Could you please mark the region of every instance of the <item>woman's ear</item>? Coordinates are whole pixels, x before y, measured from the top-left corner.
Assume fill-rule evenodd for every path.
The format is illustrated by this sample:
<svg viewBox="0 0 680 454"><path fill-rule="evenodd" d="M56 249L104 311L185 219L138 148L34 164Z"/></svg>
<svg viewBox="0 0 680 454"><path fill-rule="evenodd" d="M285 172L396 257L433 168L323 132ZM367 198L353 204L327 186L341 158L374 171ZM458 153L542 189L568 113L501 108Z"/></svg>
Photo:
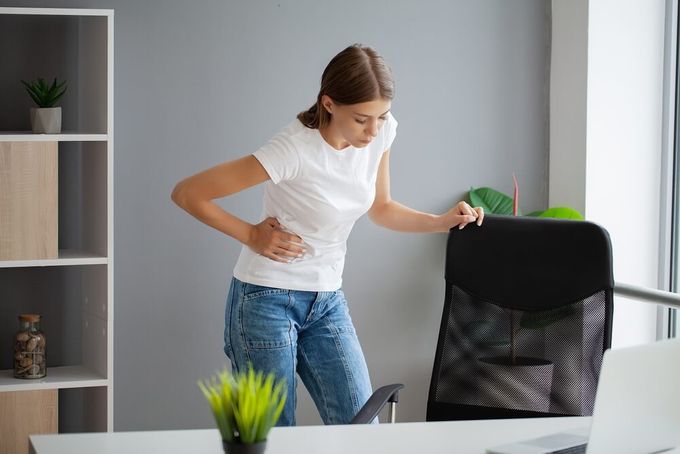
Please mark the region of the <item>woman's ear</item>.
<svg viewBox="0 0 680 454"><path fill-rule="evenodd" d="M332 99L327 95L323 94L325 95L322 95L321 103L323 107L329 114L333 114L334 103Z"/></svg>

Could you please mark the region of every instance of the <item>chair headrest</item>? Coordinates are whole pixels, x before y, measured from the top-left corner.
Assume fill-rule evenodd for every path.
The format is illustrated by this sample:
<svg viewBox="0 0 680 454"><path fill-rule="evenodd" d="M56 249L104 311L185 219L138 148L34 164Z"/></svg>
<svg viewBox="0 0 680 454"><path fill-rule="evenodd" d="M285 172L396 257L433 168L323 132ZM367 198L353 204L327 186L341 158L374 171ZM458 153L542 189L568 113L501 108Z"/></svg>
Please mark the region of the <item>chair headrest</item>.
<svg viewBox="0 0 680 454"><path fill-rule="evenodd" d="M604 228L592 222L559 219L486 215L483 225L469 224L461 231L454 227L449 233L447 248L445 277L448 283L459 287L477 298L502 306L525 310L554 308L585 298L603 290L611 290L614 284L610 235Z"/></svg>

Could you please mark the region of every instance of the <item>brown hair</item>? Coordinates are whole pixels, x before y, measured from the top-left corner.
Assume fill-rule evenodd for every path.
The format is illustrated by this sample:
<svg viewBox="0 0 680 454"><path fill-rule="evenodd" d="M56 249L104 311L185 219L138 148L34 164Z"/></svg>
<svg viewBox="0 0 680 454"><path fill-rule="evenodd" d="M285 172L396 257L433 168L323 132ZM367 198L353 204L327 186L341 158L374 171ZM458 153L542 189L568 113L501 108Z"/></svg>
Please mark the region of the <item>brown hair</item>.
<svg viewBox="0 0 680 454"><path fill-rule="evenodd" d="M336 55L329 63L322 74L321 85L317 98L316 103L307 110L299 113L297 117L307 128L318 129L330 123L331 116L321 104L323 95L328 95L336 104L347 105L382 99L392 100L394 96L394 84L390 69L379 54L371 47L355 44L348 47Z"/></svg>

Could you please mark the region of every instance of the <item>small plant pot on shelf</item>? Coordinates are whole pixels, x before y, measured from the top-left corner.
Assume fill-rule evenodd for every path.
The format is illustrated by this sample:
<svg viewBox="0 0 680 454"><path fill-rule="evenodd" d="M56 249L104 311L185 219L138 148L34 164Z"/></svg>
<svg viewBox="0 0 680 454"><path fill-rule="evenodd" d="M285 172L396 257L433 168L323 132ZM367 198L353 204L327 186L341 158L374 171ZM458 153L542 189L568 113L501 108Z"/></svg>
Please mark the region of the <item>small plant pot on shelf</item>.
<svg viewBox="0 0 680 454"><path fill-rule="evenodd" d="M262 454L265 452L266 444L266 440L261 442L249 444L239 443L230 443L222 439L224 454Z"/></svg>
<svg viewBox="0 0 680 454"><path fill-rule="evenodd" d="M30 108L30 116L32 132L38 134L57 134L61 132L61 120L62 116L61 107L54 107L50 108Z"/></svg>

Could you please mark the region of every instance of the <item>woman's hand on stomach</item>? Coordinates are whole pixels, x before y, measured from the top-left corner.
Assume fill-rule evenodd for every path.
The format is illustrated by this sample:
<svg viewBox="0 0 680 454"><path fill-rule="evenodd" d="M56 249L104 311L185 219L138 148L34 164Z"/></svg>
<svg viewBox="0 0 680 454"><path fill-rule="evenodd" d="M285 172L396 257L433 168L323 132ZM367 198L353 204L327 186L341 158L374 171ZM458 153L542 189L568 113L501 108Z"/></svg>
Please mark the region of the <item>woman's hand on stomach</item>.
<svg viewBox="0 0 680 454"><path fill-rule="evenodd" d="M276 218L270 217L260 223L253 226L251 230L247 244L248 247L257 253L278 262L289 263L294 259L300 257L306 252L302 238L295 234L286 232Z"/></svg>

